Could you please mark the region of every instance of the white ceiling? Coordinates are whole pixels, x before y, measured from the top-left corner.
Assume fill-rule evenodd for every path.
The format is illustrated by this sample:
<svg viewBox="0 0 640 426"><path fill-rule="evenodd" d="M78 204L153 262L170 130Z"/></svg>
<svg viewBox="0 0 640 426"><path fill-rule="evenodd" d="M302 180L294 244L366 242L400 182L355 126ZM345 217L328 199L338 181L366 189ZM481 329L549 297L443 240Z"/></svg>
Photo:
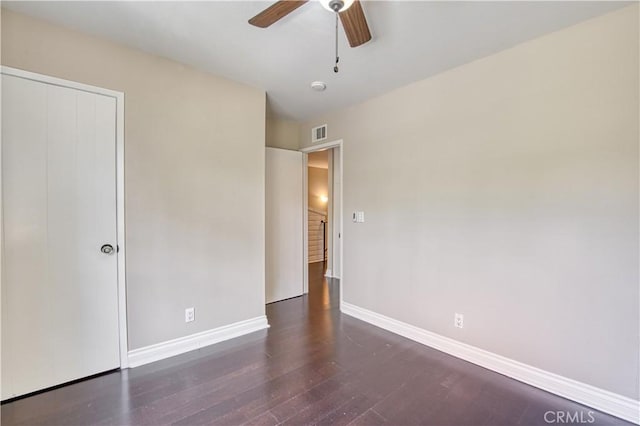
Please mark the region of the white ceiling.
<svg viewBox="0 0 640 426"><path fill-rule="evenodd" d="M354 49L349 48L341 28L340 33L340 73L333 74L335 18L315 2L305 5L267 29L250 26L247 20L269 5L269 2L240 1L182 2L1 2L4 7L179 61L266 90L271 114L285 118L302 120L333 109L347 106L493 53L628 4L619 2L540 1L536 2L509 1L485 2L365 1L363 5L373 36L373 41ZM324 93L313 92L308 85L315 80L324 80L328 87Z"/></svg>

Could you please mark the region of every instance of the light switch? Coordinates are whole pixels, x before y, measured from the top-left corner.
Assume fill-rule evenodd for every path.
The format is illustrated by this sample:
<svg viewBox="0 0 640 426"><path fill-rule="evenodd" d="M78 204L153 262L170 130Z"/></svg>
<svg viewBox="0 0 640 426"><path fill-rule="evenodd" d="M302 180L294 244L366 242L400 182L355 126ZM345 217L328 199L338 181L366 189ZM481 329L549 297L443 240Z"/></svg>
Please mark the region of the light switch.
<svg viewBox="0 0 640 426"><path fill-rule="evenodd" d="M363 223L364 221L364 212L362 211L357 211L353 213L353 222L358 223Z"/></svg>

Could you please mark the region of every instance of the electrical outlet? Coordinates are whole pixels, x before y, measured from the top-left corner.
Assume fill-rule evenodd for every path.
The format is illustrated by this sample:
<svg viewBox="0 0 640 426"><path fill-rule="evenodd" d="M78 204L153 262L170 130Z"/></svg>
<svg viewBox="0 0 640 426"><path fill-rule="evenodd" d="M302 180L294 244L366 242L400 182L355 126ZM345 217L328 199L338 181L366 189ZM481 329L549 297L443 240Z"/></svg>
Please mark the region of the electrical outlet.
<svg viewBox="0 0 640 426"><path fill-rule="evenodd" d="M454 318L454 326L458 328L463 328L464 317L463 314L455 313Z"/></svg>
<svg viewBox="0 0 640 426"><path fill-rule="evenodd" d="M185 309L185 322L191 322L195 320L195 309L194 307L190 307L190 308Z"/></svg>

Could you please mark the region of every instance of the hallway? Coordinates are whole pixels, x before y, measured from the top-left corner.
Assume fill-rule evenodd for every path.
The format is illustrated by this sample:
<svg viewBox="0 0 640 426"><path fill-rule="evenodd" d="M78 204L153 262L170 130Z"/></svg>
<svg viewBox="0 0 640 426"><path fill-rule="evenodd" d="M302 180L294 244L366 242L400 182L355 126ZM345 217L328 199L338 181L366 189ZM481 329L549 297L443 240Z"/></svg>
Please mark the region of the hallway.
<svg viewBox="0 0 640 426"><path fill-rule="evenodd" d="M2 425L163 425L167 424L194 425L204 424L231 425L320 424L387 425L545 425L545 412L576 412L586 420L592 412L597 424L625 424L621 420L602 414L369 325L339 312L339 281L324 278L322 262L309 265L309 295L267 305L270 329L134 369L109 374L3 405Z"/></svg>

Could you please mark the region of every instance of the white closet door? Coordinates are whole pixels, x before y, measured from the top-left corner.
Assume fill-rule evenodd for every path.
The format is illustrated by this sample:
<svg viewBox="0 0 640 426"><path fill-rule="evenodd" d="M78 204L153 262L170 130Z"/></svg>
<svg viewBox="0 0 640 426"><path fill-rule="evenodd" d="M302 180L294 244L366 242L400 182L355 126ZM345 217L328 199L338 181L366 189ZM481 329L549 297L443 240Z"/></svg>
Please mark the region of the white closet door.
<svg viewBox="0 0 640 426"><path fill-rule="evenodd" d="M119 367L119 346L116 237L116 102L114 98L12 76L2 75L2 206L3 210L2 331L2 400ZM101 251L102 245L110 245L115 250L109 254Z"/></svg>
<svg viewBox="0 0 640 426"><path fill-rule="evenodd" d="M301 295L303 294L303 219L304 206L303 197L303 154L299 152L274 148L266 148L266 155L266 302L269 303Z"/></svg>

